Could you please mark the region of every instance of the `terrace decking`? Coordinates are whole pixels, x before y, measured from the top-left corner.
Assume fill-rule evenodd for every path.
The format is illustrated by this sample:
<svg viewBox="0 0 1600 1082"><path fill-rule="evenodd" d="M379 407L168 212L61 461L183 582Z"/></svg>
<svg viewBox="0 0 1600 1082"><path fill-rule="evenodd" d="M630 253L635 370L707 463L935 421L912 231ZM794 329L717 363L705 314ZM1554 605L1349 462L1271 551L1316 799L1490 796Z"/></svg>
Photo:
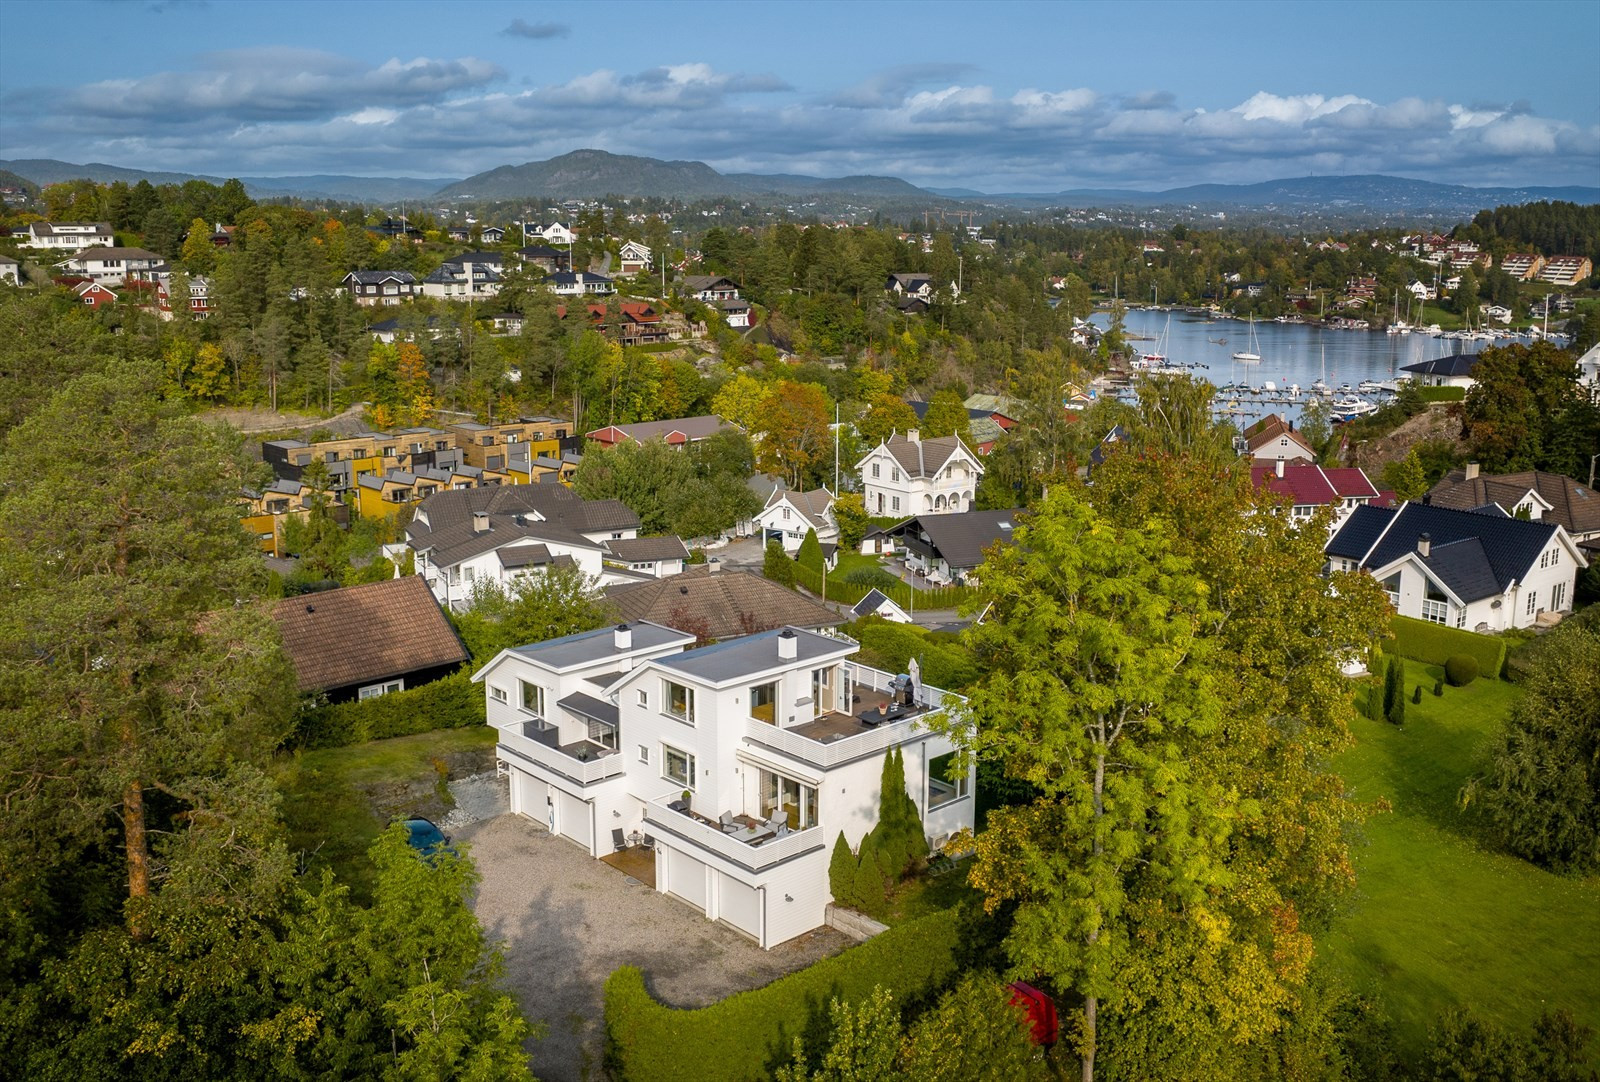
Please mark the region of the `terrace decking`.
<svg viewBox="0 0 1600 1082"><path fill-rule="evenodd" d="M853 705L854 713L828 712L812 721L788 727L783 730L824 744L870 732L878 726L863 723L857 715L877 710L880 705L886 706L891 702L888 693L858 686ZM929 713L932 708L921 703L909 708L903 708L896 715L884 717L883 723L893 723Z"/></svg>

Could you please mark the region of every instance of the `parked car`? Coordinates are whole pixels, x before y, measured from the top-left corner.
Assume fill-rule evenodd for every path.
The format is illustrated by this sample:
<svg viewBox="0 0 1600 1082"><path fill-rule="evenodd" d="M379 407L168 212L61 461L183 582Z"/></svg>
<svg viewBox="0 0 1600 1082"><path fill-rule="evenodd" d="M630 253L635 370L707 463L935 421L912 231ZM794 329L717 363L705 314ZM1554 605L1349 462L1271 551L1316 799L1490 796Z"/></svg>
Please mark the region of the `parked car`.
<svg viewBox="0 0 1600 1082"><path fill-rule="evenodd" d="M422 856L431 857L442 851L446 851L454 855L456 851L451 844L451 839L432 821L424 817L415 817L404 820L408 844Z"/></svg>
<svg viewBox="0 0 1600 1082"><path fill-rule="evenodd" d="M1010 1005L1023 1007L1030 1026L1030 1037L1034 1044L1048 1047L1054 1045L1058 1039L1059 1031L1056 1007L1051 997L1034 986L1021 981L1014 981L1008 986L1012 993Z"/></svg>

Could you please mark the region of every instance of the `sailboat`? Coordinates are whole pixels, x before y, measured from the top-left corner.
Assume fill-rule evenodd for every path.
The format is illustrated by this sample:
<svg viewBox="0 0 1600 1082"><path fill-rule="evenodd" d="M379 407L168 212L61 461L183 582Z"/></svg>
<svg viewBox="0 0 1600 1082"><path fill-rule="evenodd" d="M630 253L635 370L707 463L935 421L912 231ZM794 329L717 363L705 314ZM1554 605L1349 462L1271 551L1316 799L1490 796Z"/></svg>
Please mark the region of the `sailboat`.
<svg viewBox="0 0 1600 1082"><path fill-rule="evenodd" d="M1394 304L1394 317L1385 332L1390 335L1408 335L1412 330L1411 326L1400 318L1398 308L1398 290L1396 290Z"/></svg>
<svg viewBox="0 0 1600 1082"><path fill-rule="evenodd" d="M1259 345L1253 330L1254 319L1253 314L1250 319L1248 346L1246 350L1233 353L1234 360L1246 363L1258 363L1262 360L1259 350Z"/></svg>
<svg viewBox="0 0 1600 1082"><path fill-rule="evenodd" d="M1142 354L1134 363L1134 367L1147 370L1162 368L1166 363L1166 357L1165 350L1170 330L1171 317L1169 313L1166 325L1159 339L1153 352Z"/></svg>

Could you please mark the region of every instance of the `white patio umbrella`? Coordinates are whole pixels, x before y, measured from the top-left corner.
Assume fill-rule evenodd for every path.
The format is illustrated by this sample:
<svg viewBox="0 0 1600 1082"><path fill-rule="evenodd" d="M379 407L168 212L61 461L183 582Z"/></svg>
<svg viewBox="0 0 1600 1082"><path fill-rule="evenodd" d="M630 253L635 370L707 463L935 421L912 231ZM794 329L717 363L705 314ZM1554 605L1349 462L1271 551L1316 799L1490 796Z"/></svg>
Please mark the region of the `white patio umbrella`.
<svg viewBox="0 0 1600 1082"><path fill-rule="evenodd" d="M921 697L920 665L914 656L908 663L908 671L910 679L911 701L913 705L919 702Z"/></svg>

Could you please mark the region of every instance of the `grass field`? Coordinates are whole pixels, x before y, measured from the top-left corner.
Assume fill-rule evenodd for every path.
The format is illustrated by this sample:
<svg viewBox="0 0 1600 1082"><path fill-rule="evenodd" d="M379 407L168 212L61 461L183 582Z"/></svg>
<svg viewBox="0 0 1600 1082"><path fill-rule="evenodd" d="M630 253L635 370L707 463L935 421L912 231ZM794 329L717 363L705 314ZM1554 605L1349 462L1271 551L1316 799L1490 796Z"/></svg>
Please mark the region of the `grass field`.
<svg viewBox="0 0 1600 1082"><path fill-rule="evenodd" d="M329 867L364 900L371 883L371 869L366 852L390 819L419 814L438 821L453 804L444 780L492 767L496 730L484 725L465 728L441 730L344 747L305 752L282 761L283 812L292 850L301 854L308 868Z"/></svg>
<svg viewBox="0 0 1600 1082"><path fill-rule="evenodd" d="M1355 855L1359 883L1357 899L1325 943L1327 960L1356 990L1375 992L1391 1012L1402 1051L1415 1052L1438 1012L1455 1004L1469 1007L1502 1024L1523 1029L1544 1010L1565 1007L1581 1022L1600 1030L1600 877L1574 879L1557 876L1482 845L1455 801L1464 781L1480 769L1482 749L1518 695L1515 685L1483 678L1464 688L1446 688L1442 699L1430 693L1439 668L1408 662L1408 684L1425 683L1421 705L1407 699L1404 729L1358 717L1355 730L1358 745L1343 755L1338 765L1352 790L1362 800L1388 799L1394 811L1371 818Z"/></svg>

